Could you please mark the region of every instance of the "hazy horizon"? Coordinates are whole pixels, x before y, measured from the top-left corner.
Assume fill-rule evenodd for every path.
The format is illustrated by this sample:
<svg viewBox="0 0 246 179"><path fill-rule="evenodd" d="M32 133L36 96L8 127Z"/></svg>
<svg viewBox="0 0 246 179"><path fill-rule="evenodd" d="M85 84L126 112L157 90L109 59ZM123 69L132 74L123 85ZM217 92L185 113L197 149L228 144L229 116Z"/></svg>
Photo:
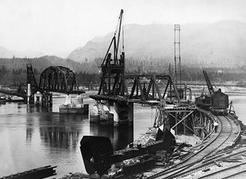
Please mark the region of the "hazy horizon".
<svg viewBox="0 0 246 179"><path fill-rule="evenodd" d="M12 51L39 53L43 55L54 55L62 57L67 57L71 51L86 44L86 42L96 37L103 36L110 32L114 31L116 26L120 9L124 9L124 24L137 24L141 25L152 24L173 24L178 23L182 24L193 23L211 23L219 21L233 20L246 23L246 13L244 9L246 1L240 0L180 0L157 0L153 1L145 0L138 0L134 1L128 0L108 0L104 1L96 0L30 0L0 0L0 22L1 26L0 33L0 46Z"/></svg>

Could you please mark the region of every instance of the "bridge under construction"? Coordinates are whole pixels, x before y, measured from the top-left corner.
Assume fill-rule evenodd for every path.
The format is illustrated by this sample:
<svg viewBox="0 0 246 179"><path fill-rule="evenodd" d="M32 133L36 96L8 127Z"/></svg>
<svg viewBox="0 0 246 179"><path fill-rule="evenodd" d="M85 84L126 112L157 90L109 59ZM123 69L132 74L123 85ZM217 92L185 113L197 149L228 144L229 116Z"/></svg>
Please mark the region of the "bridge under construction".
<svg viewBox="0 0 246 179"><path fill-rule="evenodd" d="M97 102L110 108L114 107L119 118L116 124L121 125L129 124L132 127L134 119L134 103L142 104L156 108L157 112L153 126L150 126L151 131L147 131L145 135L148 137L154 133L155 138L143 144L134 144L134 141L125 149L114 152L110 140L103 137L86 136L82 139L80 148L83 158L85 169L89 175L97 174L104 175L109 175L111 169L116 169L111 177L115 178L136 177L141 174L142 178L178 178L197 175L197 178L220 178L222 171L224 178L235 176L239 173L233 169L241 166L245 166L245 160L241 160L233 166L218 168L220 163L235 159L234 158L246 155L246 151L245 147L235 147L241 136L241 127L237 118L229 106L229 100L228 95L224 94L220 89L216 91L211 83L207 73L203 72L208 88L209 94L202 94L192 102L192 89L181 83L180 31L180 26L175 25L175 31L178 31L178 41L175 36L175 51L179 53L175 55L175 79L171 73L163 74L148 74L144 75L140 74L128 75L125 74L125 60L124 43L120 46L123 36L122 26L123 10L121 10L117 27L101 65L101 79L98 94L89 96ZM85 92L76 88L76 78L74 73L70 69L59 66L50 66L41 73L39 84L37 83L31 66L27 64L27 91L9 91L9 94L14 94L23 97L28 103L32 102L36 92L40 92L44 95L43 98L45 104L52 104L52 97L51 92L56 92L68 94L79 94ZM180 135L197 137L201 142L193 146L187 146L183 143L176 144L176 137ZM180 84L177 81L177 71L179 71ZM200 173L212 167L217 169ZM179 61L179 70L176 69L176 62ZM245 174L245 169L240 171ZM223 171L231 171L226 174Z"/></svg>
<svg viewBox="0 0 246 179"><path fill-rule="evenodd" d="M122 45L122 50L120 55L118 55L120 42L123 10L121 10L119 18L119 25L112 39L101 66L102 73L100 87L97 95L91 95L90 97L105 105L115 107L118 113L120 118L118 122L133 124L133 104L138 103L151 106L155 106L158 110L158 114L153 125L153 131L162 128L163 133L161 138L155 140L141 145L132 143L125 149L113 152L110 142L107 139L101 138L86 137L81 140L81 150L86 170L90 174L99 173L100 175L107 174L113 164L121 163L124 167L120 167L119 171L114 173L113 178L123 178L128 176L132 176L136 177L140 175L144 178L178 178L193 174L215 165L227 158L246 154L246 148L241 148L233 152L233 148L237 143L240 138L241 128L235 115L229 106L229 101L228 96L219 90L215 91L208 77L208 75L204 70L204 75L209 91L208 95L202 94L197 98L195 103L191 101L192 93L191 89L185 85L181 85L180 31L180 26L175 25L175 35L178 30L178 37L175 36L175 50L178 54L174 53L175 67L175 79L174 81L171 74L166 74L158 75L154 74L142 75L125 75L125 58L124 45ZM197 136L201 141L199 144L189 147L184 151L174 146L173 139L173 135ZM220 168L216 171L212 171L199 176L205 178L220 173ZM178 86L176 64L177 60L179 63L180 82ZM165 156L157 154L164 149ZM153 132L149 130L145 135L148 136ZM127 161L132 164L127 165ZM221 171L226 169L224 167Z"/></svg>

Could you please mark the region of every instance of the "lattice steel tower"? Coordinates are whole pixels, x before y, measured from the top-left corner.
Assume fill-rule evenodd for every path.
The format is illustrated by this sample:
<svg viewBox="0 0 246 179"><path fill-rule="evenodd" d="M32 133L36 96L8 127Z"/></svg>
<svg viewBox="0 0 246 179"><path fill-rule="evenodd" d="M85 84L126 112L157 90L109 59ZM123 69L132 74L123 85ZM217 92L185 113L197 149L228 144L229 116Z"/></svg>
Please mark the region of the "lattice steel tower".
<svg viewBox="0 0 246 179"><path fill-rule="evenodd" d="M175 67L174 71L175 75L175 82L177 86L178 83L178 74L179 72L180 87L181 85L181 63L180 46L180 24L174 24L174 59ZM178 70L177 67L177 62L178 64Z"/></svg>

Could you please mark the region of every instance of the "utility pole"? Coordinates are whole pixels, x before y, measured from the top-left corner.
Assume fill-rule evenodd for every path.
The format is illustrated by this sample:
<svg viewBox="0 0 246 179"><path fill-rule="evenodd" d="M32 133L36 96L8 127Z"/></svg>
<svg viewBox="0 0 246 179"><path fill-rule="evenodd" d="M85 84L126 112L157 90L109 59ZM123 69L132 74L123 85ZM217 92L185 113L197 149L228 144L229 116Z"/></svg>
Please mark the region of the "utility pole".
<svg viewBox="0 0 246 179"><path fill-rule="evenodd" d="M181 88L181 63L180 46L180 24L174 24L174 55L175 71L175 82L177 87L178 81L178 72L179 74L179 81L180 79L179 83ZM177 62L178 64L178 68L179 68L177 71Z"/></svg>

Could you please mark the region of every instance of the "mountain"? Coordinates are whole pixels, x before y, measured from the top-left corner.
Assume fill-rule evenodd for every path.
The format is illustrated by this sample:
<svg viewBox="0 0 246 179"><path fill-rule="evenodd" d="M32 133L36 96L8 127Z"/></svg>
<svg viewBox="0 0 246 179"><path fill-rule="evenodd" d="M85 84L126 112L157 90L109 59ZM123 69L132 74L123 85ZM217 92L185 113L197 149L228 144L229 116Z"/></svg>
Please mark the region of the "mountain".
<svg viewBox="0 0 246 179"><path fill-rule="evenodd" d="M62 66L67 67L73 71L76 75L76 80L78 84L83 85L87 85L91 83L98 83L99 79L99 76L94 73L98 73L98 67L92 63L79 63L69 59L65 59L55 56L41 56L43 57L33 58L15 58L17 57L9 58L0 58L0 84L3 85L11 85L18 86L21 84L25 84L27 76L26 71L26 65L28 64L32 64L33 69L35 77L36 77L36 81L39 82L40 74L47 68L51 66Z"/></svg>
<svg viewBox="0 0 246 179"><path fill-rule="evenodd" d="M211 67L236 67L246 65L246 35L246 23L242 23L237 21L219 21L221 22L202 24L181 24L181 52L182 64L189 65ZM173 25L163 25L159 24L143 25L132 24L124 26L125 36L125 46L126 58L130 58L142 60L151 60L153 61L162 59L164 61L169 62L173 62L173 45L174 37ZM103 37L98 37L91 40L82 47L77 48L69 54L68 58L80 62L89 62L94 61L95 58L103 58L109 45L113 33L109 33Z"/></svg>
<svg viewBox="0 0 246 179"><path fill-rule="evenodd" d="M46 68L50 66L63 66L68 68L74 71L74 72L78 72L93 73L98 72L98 70L97 66L93 63L79 63L74 61L70 59L65 59L55 56L41 56L43 57L33 58L14 58L16 57L10 58L0 58L0 68L4 67L5 68L8 70L21 70L19 69L25 70L26 68L26 64L32 64L33 68L34 68L40 72L44 70Z"/></svg>
<svg viewBox="0 0 246 179"><path fill-rule="evenodd" d="M30 57L38 57L44 55L43 53L35 51L28 50L24 51L18 51L10 50L4 47L1 47L0 45L0 58L8 58L17 57L21 58Z"/></svg>
<svg viewBox="0 0 246 179"><path fill-rule="evenodd" d="M78 72L93 73L98 72L98 68L97 67L94 63L90 63L86 62L82 63L77 62L70 59L65 59L55 56L44 56L39 58L40 60L41 61L46 60L48 65L48 63L50 63L52 64L48 66L63 66L68 68L74 71L74 72Z"/></svg>

